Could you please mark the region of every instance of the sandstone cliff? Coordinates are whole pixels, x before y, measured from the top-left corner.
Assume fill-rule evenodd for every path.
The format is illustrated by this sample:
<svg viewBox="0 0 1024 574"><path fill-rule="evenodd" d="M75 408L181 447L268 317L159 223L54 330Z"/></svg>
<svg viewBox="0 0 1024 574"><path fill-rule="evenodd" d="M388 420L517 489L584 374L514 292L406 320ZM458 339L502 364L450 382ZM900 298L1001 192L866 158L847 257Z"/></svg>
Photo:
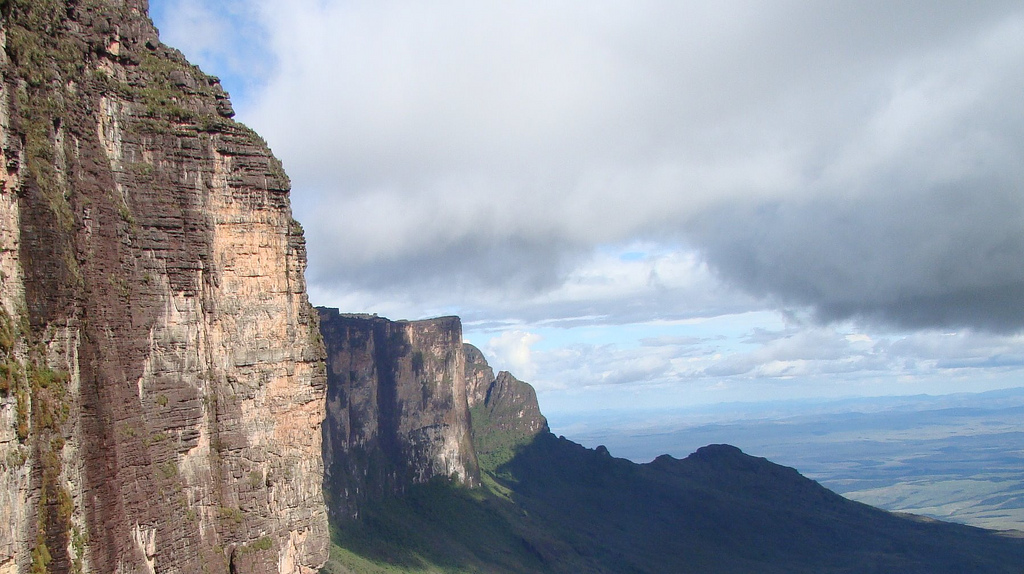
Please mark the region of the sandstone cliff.
<svg viewBox="0 0 1024 574"><path fill-rule="evenodd" d="M320 324L327 352L328 394L324 436L325 485L330 513L339 518L357 517L361 502L404 491L409 485L425 482L434 477L451 477L468 486L479 485L479 469L471 441L461 321L455 316L421 321L391 321L377 316L340 314L336 309L320 308Z"/></svg>
<svg viewBox="0 0 1024 574"><path fill-rule="evenodd" d="M231 120L232 108L218 81L187 63L180 53L161 44L146 14L146 0L6 0L0 4L0 307L0 572L313 572L326 559L327 525L322 500L321 426L326 383L316 317L304 293L305 246L300 226L291 219L288 179L259 136Z"/></svg>

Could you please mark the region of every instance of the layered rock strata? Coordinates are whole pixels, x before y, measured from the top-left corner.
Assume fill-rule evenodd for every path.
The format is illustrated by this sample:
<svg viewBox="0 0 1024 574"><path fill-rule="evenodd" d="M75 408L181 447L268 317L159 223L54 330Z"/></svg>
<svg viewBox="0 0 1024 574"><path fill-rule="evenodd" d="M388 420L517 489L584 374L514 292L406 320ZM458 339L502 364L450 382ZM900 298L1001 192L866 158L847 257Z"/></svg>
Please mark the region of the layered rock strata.
<svg viewBox="0 0 1024 574"><path fill-rule="evenodd" d="M361 502L404 491L408 486L438 477L449 477L469 486L479 485L479 470L471 439L461 322L456 316L420 321L392 321L377 316L340 314L336 309L320 308L320 324L327 352L328 396L324 435L325 487L330 512L340 519L357 517Z"/></svg>
<svg viewBox="0 0 1024 574"><path fill-rule="evenodd" d="M190 65L180 53L161 44L146 12L146 0L9 0L0 7L0 339L0 572L313 572L325 561L328 536L322 497L321 427L326 383L316 317L304 293L305 246L301 228L290 216L288 179L258 135L231 120L231 105L218 81Z"/></svg>

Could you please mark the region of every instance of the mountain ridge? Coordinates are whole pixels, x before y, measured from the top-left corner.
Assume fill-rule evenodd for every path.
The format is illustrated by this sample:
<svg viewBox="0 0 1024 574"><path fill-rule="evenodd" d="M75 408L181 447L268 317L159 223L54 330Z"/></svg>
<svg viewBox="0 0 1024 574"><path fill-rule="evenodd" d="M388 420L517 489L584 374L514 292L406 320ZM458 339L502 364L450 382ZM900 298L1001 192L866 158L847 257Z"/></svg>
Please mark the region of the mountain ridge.
<svg viewBox="0 0 1024 574"><path fill-rule="evenodd" d="M332 554L323 572L716 572L901 572L918 573L969 572L1016 573L1024 562L1024 541L1004 533L892 514L845 498L802 476L797 470L748 455L732 445L707 445L680 460L665 454L643 465L615 457L604 447L589 449L549 432L532 387L504 371L495 376L480 351L468 345L464 351L470 405L473 444L480 462L481 485L471 489L440 476L408 486L401 493L366 501L358 518L334 522Z"/></svg>

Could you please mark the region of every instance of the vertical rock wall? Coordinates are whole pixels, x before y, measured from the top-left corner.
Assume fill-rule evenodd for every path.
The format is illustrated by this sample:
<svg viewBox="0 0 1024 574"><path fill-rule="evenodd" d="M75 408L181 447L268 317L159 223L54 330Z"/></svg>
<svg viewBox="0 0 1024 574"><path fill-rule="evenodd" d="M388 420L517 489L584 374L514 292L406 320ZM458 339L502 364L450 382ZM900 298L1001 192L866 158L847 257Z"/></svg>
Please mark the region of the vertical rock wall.
<svg viewBox="0 0 1024 574"><path fill-rule="evenodd" d="M467 394L468 406L472 409L482 404L486 401L488 390L495 379L493 371L480 350L469 343L464 343L463 347L466 365Z"/></svg>
<svg viewBox="0 0 1024 574"><path fill-rule="evenodd" d="M327 416L324 427L325 482L329 511L339 518L357 517L361 501L403 491L407 486L437 477L451 477L466 485L479 485L479 470L471 442L461 321L455 316L421 321L392 321L374 316L341 314L335 309L320 309L320 324L327 352L328 389Z"/></svg>
<svg viewBox="0 0 1024 574"><path fill-rule="evenodd" d="M326 558L327 527L322 498L321 425L326 381L316 316L304 294L305 247L300 226L291 219L286 176L259 136L231 120L231 106L218 81L187 63L179 53L160 44L142 0L8 0L0 4L0 306L0 573L41 569L58 572L314 572Z"/></svg>

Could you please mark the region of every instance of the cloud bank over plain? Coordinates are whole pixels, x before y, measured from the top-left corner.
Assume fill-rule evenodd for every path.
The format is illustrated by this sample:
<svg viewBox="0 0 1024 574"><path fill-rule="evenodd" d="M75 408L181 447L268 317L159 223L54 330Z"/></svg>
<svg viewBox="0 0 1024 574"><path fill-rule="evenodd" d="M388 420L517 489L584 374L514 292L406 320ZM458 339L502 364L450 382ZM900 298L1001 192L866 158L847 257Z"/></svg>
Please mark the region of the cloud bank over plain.
<svg viewBox="0 0 1024 574"><path fill-rule="evenodd" d="M293 210L306 229L310 259L308 278L313 302L402 318L458 313L472 330L495 334L487 346L509 366L536 374L542 388L670 384L674 381L832 380L852 385L853 374L875 380L1022 373L1024 305L1024 11L1019 2L666 2L385 2L230 0L212 6L192 0L152 0L165 15L165 39L240 78L239 117L265 136L293 179ZM570 341L550 330L647 325L632 341ZM747 323L719 339L700 327L660 330L652 325L761 319L766 309L778 312L772 326Z"/></svg>

